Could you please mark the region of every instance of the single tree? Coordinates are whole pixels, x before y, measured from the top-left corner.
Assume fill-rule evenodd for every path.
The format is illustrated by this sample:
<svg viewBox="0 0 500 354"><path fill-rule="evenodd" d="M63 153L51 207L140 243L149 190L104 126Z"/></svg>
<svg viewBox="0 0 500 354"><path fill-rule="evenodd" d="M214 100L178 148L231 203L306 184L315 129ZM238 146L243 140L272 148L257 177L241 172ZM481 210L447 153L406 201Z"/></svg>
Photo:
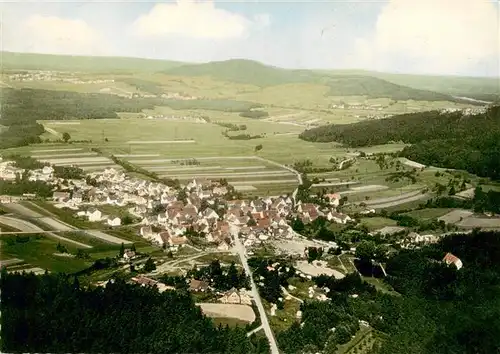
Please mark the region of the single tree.
<svg viewBox="0 0 500 354"><path fill-rule="evenodd" d="M71 138L70 134L66 132L64 132L62 137L64 142L66 142L67 143Z"/></svg>
<svg viewBox="0 0 500 354"><path fill-rule="evenodd" d="M124 243L121 243L121 246L119 252L119 256L121 259L124 255L125 251L124 247Z"/></svg>
<svg viewBox="0 0 500 354"><path fill-rule="evenodd" d="M150 272L156 269L156 266L152 258L148 258L144 266L144 269L146 272Z"/></svg>

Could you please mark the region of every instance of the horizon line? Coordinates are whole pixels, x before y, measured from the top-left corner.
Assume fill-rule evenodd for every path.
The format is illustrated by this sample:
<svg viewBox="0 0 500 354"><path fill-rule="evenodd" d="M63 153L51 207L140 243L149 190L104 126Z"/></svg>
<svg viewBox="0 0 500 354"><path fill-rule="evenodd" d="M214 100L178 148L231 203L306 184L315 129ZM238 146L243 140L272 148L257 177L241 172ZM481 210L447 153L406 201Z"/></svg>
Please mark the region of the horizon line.
<svg viewBox="0 0 500 354"><path fill-rule="evenodd" d="M213 63L221 63L231 61L240 60L258 63L264 66L282 70L299 71L314 71L318 72L339 71L363 71L367 73L374 73L394 75L422 76L435 77L475 78L482 79L500 79L500 73L495 76L478 76L455 74L441 74L423 73L401 72L395 72L374 70L361 68L287 68L262 62L258 60L247 58L235 57L222 60L204 61L197 62L195 61L181 61L164 58L138 57L134 56L112 55L99 55L69 54L51 53L29 52L20 52L4 50L0 50L0 62L3 70L3 54L7 53L25 55L36 55L70 57L99 58L110 58L131 59L148 60L162 62L168 62L177 63L185 65L197 65Z"/></svg>

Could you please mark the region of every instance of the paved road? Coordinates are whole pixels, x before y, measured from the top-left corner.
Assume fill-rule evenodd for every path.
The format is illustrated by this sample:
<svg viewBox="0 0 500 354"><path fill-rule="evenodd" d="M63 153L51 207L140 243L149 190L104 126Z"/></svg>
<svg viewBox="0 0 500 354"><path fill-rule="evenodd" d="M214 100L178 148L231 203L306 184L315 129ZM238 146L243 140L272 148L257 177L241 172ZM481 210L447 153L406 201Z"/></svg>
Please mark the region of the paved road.
<svg viewBox="0 0 500 354"><path fill-rule="evenodd" d="M52 232L47 232L39 227L27 221L7 216L0 216L0 222L6 225L20 230L26 233L44 233L54 238L56 238L69 243L72 243L81 247L88 248L92 248L92 246L88 245L57 235Z"/></svg>
<svg viewBox="0 0 500 354"><path fill-rule="evenodd" d="M390 208L388 207L399 206L397 205L408 203L422 199L427 198L431 195L429 194L422 194L420 191L419 193L413 196L386 203L373 205L374 204L367 206L370 208L377 209Z"/></svg>
<svg viewBox="0 0 500 354"><path fill-rule="evenodd" d="M268 321L267 315L264 308L257 288L254 281L252 273L248 265L245 253L245 249L239 238L238 234L239 230L237 226L230 224L230 231L234 238L235 243L235 247L238 252L242 264L247 274L250 277L252 294L260 315L262 326L268 339L270 345L271 353L274 354L279 354L278 347L275 338Z"/></svg>
<svg viewBox="0 0 500 354"><path fill-rule="evenodd" d="M350 158L345 160L344 160L339 163L339 170L342 170L345 163L347 163L351 161L355 161L355 159L354 158Z"/></svg>
<svg viewBox="0 0 500 354"><path fill-rule="evenodd" d="M263 158L259 156L255 156L255 158L264 162L280 167L289 171L296 175L299 185L302 185L303 183L301 174L299 172L292 168L276 162Z"/></svg>

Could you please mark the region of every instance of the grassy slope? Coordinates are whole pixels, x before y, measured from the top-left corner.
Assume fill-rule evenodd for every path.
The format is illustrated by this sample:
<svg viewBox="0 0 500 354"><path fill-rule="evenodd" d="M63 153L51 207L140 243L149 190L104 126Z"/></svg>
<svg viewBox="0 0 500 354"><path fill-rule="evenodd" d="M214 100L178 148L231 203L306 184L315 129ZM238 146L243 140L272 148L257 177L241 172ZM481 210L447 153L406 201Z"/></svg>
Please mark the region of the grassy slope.
<svg viewBox="0 0 500 354"><path fill-rule="evenodd" d="M192 64L184 65L167 70L166 73L170 75L183 76L209 76L218 79L232 82L250 84L262 87L291 83L304 82L314 82L317 76L308 71L289 70L268 66L262 64L251 60L233 59L235 60L220 61L201 64Z"/></svg>
<svg viewBox="0 0 500 354"><path fill-rule="evenodd" d="M452 99L448 95L425 90L421 90L389 82L381 78L373 77L368 73L353 71L342 71L342 74L334 75L317 71L305 70L288 70L264 65L254 61L238 59L200 64L192 64L179 66L166 71L168 75L189 76L206 76L225 81L250 84L261 87L265 87L295 83L315 83L327 85L331 88L327 95L332 96L367 96L376 98L387 97L399 100L411 99L432 101L439 100L445 101Z"/></svg>
<svg viewBox="0 0 500 354"><path fill-rule="evenodd" d="M389 73L376 72L361 70L323 70L316 72L333 76L344 76L349 75L368 76L381 79L397 85L405 86L421 90L426 90L459 96L464 96L473 98L479 95L490 94L500 95L500 81L498 78L478 77L444 76L430 75L419 75L411 74Z"/></svg>
<svg viewBox="0 0 500 354"><path fill-rule="evenodd" d="M0 61L1 65L4 70L22 69L31 70L51 70L72 71L95 72L121 72L119 71L132 72L143 71L152 72L166 70L176 66L182 65L184 63L165 60L144 59L140 58L114 57L69 56L65 55L38 54L34 53L17 53L4 51L0 53Z"/></svg>
<svg viewBox="0 0 500 354"><path fill-rule="evenodd" d="M242 83L265 87L287 84L300 83L317 83L327 85L331 88L329 95L335 96L364 95L371 97L387 97L399 100L411 99L432 101L437 100L452 100L447 94L470 96L498 93L500 88L497 80L493 79L440 77L378 73L358 70L324 71L302 70L288 70L265 65L251 60L238 59L200 64L192 64L163 60L117 57L105 57L71 56L25 53L0 52L1 64L5 70L26 69L59 70L90 72L151 72L163 72L170 75L185 76L209 76L216 79L237 83Z"/></svg>

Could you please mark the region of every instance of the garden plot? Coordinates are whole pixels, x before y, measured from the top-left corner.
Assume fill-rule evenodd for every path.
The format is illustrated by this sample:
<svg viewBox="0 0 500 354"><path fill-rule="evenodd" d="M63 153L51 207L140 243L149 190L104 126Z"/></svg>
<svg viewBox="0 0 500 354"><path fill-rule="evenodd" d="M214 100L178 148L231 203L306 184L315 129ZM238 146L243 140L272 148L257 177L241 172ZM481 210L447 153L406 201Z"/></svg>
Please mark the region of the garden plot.
<svg viewBox="0 0 500 354"><path fill-rule="evenodd" d="M491 218L483 217L479 217L472 216L465 218L459 222L455 225L465 228L477 228L496 229L500 229L500 217L489 217Z"/></svg>
<svg viewBox="0 0 500 354"><path fill-rule="evenodd" d="M152 157L158 157L161 155L159 154L118 154L113 156L120 158L135 158Z"/></svg>
<svg viewBox="0 0 500 354"><path fill-rule="evenodd" d="M32 155L33 158L38 159L49 158L53 159L64 158L76 158L92 156L98 156L98 154L94 152L84 152L80 153L62 154L54 154Z"/></svg>
<svg viewBox="0 0 500 354"><path fill-rule="evenodd" d="M235 186L240 185L246 185L250 184L254 185L258 185L279 184L297 184L297 180L295 179L274 179L272 180L267 180L237 181L232 181L231 184Z"/></svg>
<svg viewBox="0 0 500 354"><path fill-rule="evenodd" d="M238 185L234 186L235 190L238 191L243 192L248 191L252 191L257 190L257 188L251 185Z"/></svg>
<svg viewBox="0 0 500 354"><path fill-rule="evenodd" d="M69 158L53 158L39 159L40 161L45 162L46 162L57 165L60 164L74 164L76 165L80 163L93 163L112 162L111 160L105 157L98 156L96 157L91 157Z"/></svg>
<svg viewBox="0 0 500 354"><path fill-rule="evenodd" d="M327 262L323 261L313 261L311 264L306 261L298 261L296 264L296 268L302 272L308 275L314 276L314 277L322 275L333 276L337 279L341 279L345 277L345 275L336 270L332 269L327 266Z"/></svg>
<svg viewBox="0 0 500 354"><path fill-rule="evenodd" d="M188 143L194 143L197 141L193 140L166 140L162 141L128 141L127 144L169 144Z"/></svg>
<svg viewBox="0 0 500 354"><path fill-rule="evenodd" d="M100 165L101 164L97 165L83 166L79 165L79 166L83 171L88 172L92 172L103 171L108 168L113 168L116 170L120 170L124 169L120 166L119 166L112 164L108 164Z"/></svg>
<svg viewBox="0 0 500 354"><path fill-rule="evenodd" d="M458 209L459 210L454 210L438 218L439 221L443 221L447 224L451 224L459 222L473 215L473 212L472 212L468 210L464 210Z"/></svg>
<svg viewBox="0 0 500 354"><path fill-rule="evenodd" d="M347 195L360 193L365 192L373 192L385 190L386 190L390 188L388 186L380 185L364 185L366 186L353 187L346 191L342 191L338 193L341 195Z"/></svg>
<svg viewBox="0 0 500 354"><path fill-rule="evenodd" d="M71 121L69 122L53 122L47 123L45 124L56 125L79 125L82 123L80 122Z"/></svg>
<svg viewBox="0 0 500 354"><path fill-rule="evenodd" d="M41 149L31 150L31 153L50 153L55 152L60 153L60 152L79 151L83 151L83 148L69 148L67 149L62 147L58 149Z"/></svg>
<svg viewBox="0 0 500 354"><path fill-rule="evenodd" d="M181 179L189 179L194 177L215 178L226 178L237 177L235 178L244 177L263 177L282 176L286 175L291 176L295 175L289 171L271 170L264 172L247 172L215 173L208 173L210 174L202 173L180 174L161 174L160 177L167 177Z"/></svg>

